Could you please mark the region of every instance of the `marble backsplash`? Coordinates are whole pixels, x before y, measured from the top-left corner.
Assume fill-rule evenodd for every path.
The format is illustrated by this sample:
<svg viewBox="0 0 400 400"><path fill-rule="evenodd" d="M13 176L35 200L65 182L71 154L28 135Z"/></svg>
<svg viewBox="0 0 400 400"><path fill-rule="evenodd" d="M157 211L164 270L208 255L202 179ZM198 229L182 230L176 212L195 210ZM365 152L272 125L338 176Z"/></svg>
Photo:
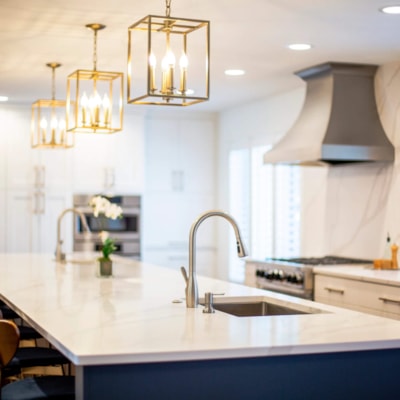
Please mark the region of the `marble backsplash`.
<svg viewBox="0 0 400 400"><path fill-rule="evenodd" d="M382 257L387 233L391 236L392 241L400 245L400 117L400 63L391 63L379 67L375 79L375 88L377 105L382 124L389 139L395 147L396 158L394 163L366 163L328 167L328 184L326 188L326 204L324 254L337 254L351 257L378 258Z"/></svg>

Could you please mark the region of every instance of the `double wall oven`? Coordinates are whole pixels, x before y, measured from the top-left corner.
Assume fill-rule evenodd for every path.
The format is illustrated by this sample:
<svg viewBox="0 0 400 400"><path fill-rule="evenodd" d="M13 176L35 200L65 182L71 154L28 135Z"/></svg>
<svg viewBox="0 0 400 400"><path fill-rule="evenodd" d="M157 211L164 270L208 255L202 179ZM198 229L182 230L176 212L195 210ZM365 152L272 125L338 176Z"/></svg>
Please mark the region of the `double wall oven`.
<svg viewBox="0 0 400 400"><path fill-rule="evenodd" d="M93 195L81 194L76 194L73 198L73 206L79 210L85 215L89 227L91 231L89 243L87 238L84 234L84 230L79 216L75 216L73 230L74 234L73 243L73 247L74 251L85 251L89 250L96 251L100 251L101 247L101 240L99 234L102 231L107 231L114 240L117 248L115 254L126 256L131 258L140 259L141 253L141 197L136 195L127 195L105 196L110 202L118 205L123 209L122 217L115 220L101 216L95 217L89 203Z"/></svg>
<svg viewBox="0 0 400 400"><path fill-rule="evenodd" d="M326 256L324 257L298 258L271 258L260 261L250 260L246 263L246 284L252 286L298 297L313 300L314 296L314 279L313 268L317 266L319 267L323 266L359 264L373 264L372 260L359 259L336 256Z"/></svg>

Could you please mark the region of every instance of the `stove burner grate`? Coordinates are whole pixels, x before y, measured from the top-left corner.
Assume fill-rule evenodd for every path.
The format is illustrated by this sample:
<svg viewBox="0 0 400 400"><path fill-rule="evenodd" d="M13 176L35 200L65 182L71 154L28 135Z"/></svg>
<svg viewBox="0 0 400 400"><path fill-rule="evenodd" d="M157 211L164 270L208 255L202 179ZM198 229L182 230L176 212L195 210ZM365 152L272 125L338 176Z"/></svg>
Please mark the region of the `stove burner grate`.
<svg viewBox="0 0 400 400"><path fill-rule="evenodd" d="M288 258L272 258L269 260L277 261L281 261L301 264L310 265L328 265L351 264L372 264L374 260L359 259L343 257L335 256L331 256L329 255L324 257L314 257L306 258L308 257Z"/></svg>

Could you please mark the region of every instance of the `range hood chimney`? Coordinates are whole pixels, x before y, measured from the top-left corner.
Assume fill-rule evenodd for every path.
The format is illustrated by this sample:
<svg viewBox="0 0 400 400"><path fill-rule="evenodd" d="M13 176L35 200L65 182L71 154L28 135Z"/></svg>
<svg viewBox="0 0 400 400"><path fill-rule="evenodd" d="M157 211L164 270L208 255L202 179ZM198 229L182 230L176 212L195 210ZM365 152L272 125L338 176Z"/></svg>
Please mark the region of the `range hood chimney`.
<svg viewBox="0 0 400 400"><path fill-rule="evenodd" d="M394 158L394 147L388 139L381 124L377 110L374 92L374 79L377 66L371 65L340 63L329 62L296 72L307 84L305 101L299 117L295 124L283 138L273 148L264 154L264 163L275 163L309 165L320 165L355 162L392 162Z"/></svg>

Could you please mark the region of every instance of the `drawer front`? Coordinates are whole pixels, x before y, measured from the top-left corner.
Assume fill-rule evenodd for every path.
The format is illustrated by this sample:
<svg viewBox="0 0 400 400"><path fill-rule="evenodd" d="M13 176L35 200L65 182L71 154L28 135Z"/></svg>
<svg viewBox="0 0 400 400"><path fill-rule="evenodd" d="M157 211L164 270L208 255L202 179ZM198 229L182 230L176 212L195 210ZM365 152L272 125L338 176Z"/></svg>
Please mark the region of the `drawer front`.
<svg viewBox="0 0 400 400"><path fill-rule="evenodd" d="M400 287L383 285L374 283L321 275L315 275L315 301L340 306L384 316L396 315L400 316Z"/></svg>

